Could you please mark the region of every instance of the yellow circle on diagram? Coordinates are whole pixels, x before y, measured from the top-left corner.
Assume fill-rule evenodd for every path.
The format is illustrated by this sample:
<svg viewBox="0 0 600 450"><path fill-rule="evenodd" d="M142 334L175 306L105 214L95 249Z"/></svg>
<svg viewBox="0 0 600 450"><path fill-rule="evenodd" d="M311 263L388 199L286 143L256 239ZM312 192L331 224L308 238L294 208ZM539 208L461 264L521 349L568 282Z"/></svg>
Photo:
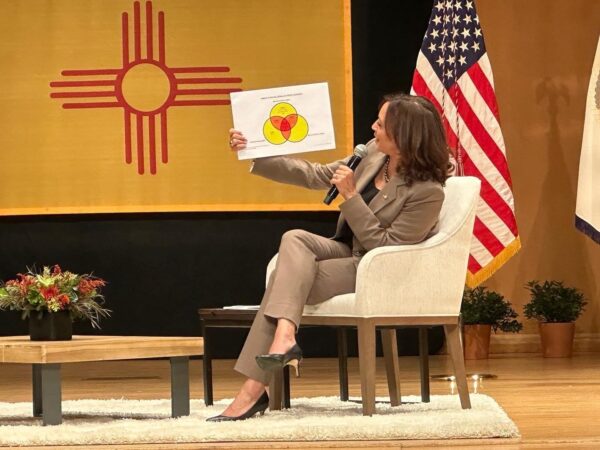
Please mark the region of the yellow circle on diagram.
<svg viewBox="0 0 600 450"><path fill-rule="evenodd" d="M297 114L297 110L289 103L282 102L277 104L271 109L269 119L266 120L263 126L263 133L266 139L272 144L279 145L288 141L293 142L301 142L308 134L308 123L304 117ZM273 124L273 118L277 118L277 122L281 123L284 120L289 116L295 116L295 123L288 130L284 131Z"/></svg>
<svg viewBox="0 0 600 450"><path fill-rule="evenodd" d="M270 113L270 117L276 116L285 117L291 114L297 114L297 110L290 104L285 102L282 102L277 104L271 109Z"/></svg>

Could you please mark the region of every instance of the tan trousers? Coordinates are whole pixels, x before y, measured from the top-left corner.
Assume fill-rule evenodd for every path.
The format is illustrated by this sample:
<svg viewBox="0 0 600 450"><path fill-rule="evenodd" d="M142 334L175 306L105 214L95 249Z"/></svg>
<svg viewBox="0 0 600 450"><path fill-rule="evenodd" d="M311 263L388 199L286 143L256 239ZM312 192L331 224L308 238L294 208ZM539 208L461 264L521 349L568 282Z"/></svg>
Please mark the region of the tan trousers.
<svg viewBox="0 0 600 450"><path fill-rule="evenodd" d="M277 319L284 318L293 322L298 330L305 304L317 304L337 295L354 292L356 279L356 267L351 256L351 249L345 244L301 230L292 230L285 233L281 240L276 267L269 280L259 309L234 369L252 379L268 384L272 374L259 368L255 360L255 356L267 353L273 339L277 324Z"/></svg>

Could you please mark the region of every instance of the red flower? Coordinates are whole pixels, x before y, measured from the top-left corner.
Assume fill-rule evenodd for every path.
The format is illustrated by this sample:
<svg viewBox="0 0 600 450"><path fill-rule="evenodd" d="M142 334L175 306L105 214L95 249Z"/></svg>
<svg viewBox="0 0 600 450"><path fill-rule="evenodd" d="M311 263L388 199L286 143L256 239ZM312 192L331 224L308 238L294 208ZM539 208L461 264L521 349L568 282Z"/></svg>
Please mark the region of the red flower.
<svg viewBox="0 0 600 450"><path fill-rule="evenodd" d="M70 303L70 298L65 294L61 294L58 298L58 300L61 304L63 308Z"/></svg>
<svg viewBox="0 0 600 450"><path fill-rule="evenodd" d="M105 281L101 279L81 279L78 286L78 291L83 295L88 295L90 294L99 287L105 286Z"/></svg>
<svg viewBox="0 0 600 450"><path fill-rule="evenodd" d="M6 286L11 286L18 287L22 295L27 295L30 286L34 284L34 280L33 276L21 274L17 274L18 278L17 280L10 280L6 282Z"/></svg>
<svg viewBox="0 0 600 450"><path fill-rule="evenodd" d="M62 273L62 271L59 265L57 263L55 266L54 264L52 271L52 275L57 275Z"/></svg>
<svg viewBox="0 0 600 450"><path fill-rule="evenodd" d="M41 287L40 289L40 293L44 298L44 299L48 300L54 297L58 297L59 292L58 288L55 286L51 286L47 287Z"/></svg>

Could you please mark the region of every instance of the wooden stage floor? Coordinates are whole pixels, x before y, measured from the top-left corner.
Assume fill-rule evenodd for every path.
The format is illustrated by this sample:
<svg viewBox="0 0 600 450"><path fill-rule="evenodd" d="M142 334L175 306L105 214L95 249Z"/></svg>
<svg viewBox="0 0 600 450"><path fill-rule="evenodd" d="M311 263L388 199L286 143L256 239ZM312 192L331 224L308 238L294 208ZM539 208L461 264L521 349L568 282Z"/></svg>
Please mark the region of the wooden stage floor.
<svg viewBox="0 0 600 450"><path fill-rule="evenodd" d="M477 392L490 395L503 407L522 432L521 444L493 445L494 449L561 449L565 448L600 449L600 353L578 354L570 359L545 359L535 354L522 354L496 357L480 361L467 361L467 372L472 373L491 373L497 375L496 379L484 380L482 385L476 386ZM63 366L63 399L124 397L136 399L170 398L169 363L166 359L137 361L69 364ZM451 442L389 441L363 441L359 442L266 443L207 445L180 444L148 446L97 446L92 448L105 450L122 449L133 450L165 448L180 450L196 448L393 448L483 448L482 441L458 442L453 446ZM303 360L300 378L292 380L292 396L338 395L337 359L315 359ZM0 399L5 402L31 401L30 367L23 365L0 365ZM214 365L215 400L233 396L243 379L232 370L234 360L215 360ZM402 395L419 394L417 357L400 357ZM191 398L203 398L201 361L194 359L191 363ZM349 360L350 396L360 396L357 360L353 358ZM431 356L431 375L451 373L449 362L446 356ZM387 395L383 360L378 359L377 376L377 395ZM449 381L431 381L432 394L448 394L451 390ZM84 447L55 447L62 450L79 449Z"/></svg>

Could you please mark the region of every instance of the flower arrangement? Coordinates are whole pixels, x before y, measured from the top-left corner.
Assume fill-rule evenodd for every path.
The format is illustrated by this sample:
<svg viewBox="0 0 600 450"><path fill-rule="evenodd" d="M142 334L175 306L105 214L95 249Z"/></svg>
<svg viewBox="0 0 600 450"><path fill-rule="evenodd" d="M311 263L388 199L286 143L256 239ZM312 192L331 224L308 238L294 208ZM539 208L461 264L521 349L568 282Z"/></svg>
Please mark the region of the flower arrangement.
<svg viewBox="0 0 600 450"><path fill-rule="evenodd" d="M71 319L84 319L89 320L94 328L99 328L99 319L110 316L111 311L103 307L104 298L100 293L101 288L107 284L103 279L88 274L78 275L68 271L63 271L60 266L56 265L52 267L44 266L40 274L29 268L26 274L17 273L17 279L9 280L0 285L0 310L21 310L23 320L34 312L38 312L40 316L45 312L55 313L61 311L69 311Z"/></svg>

